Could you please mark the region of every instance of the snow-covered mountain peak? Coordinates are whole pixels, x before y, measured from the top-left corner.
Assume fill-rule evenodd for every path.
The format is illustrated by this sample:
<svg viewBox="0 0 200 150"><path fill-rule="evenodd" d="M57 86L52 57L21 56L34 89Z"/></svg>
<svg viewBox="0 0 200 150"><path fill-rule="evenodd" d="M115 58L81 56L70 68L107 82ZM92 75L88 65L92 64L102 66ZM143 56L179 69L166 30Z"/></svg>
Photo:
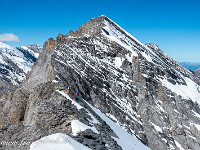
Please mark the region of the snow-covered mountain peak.
<svg viewBox="0 0 200 150"><path fill-rule="evenodd" d="M138 124L142 125L137 116L132 109L133 105L130 99L136 99L134 102L138 100L138 105L135 104L137 108L140 107L141 114L149 114L150 110L153 115L144 116L145 119L149 120L151 125L154 126L156 132L164 133L168 127L165 126L164 117L160 117L160 123L156 122L159 115L164 114L173 116L176 112L185 114L184 110L178 106L181 102L182 107L186 103L196 103L200 104L199 80L188 70L184 68L166 54L156 45L151 43L144 45L114 22L106 16L101 16L90 20L80 27L77 32L72 32L66 36L67 44L63 44L65 41L56 47L52 63L55 70L55 76L56 80L63 81L69 80L69 77L63 80L65 74L61 75L61 66L67 66L71 68L69 72L73 70L78 77L86 81L84 86L81 85L83 81L80 81L80 89L82 93L92 90L92 92L85 93L88 98L91 93L92 97L92 102L100 109L106 112L108 116L113 116L117 117L118 112L113 111L113 107L118 110L128 114L126 120L129 116L133 122L135 119ZM179 143L183 144L177 137L173 145L169 144L170 149L174 149L171 147L177 147L182 148ZM125 94L127 90L136 92L129 97ZM192 107L193 111L197 112L198 107ZM153 114L159 114L156 119ZM69 75L72 79L70 81L75 80L74 78ZM173 109L168 110L168 106ZM84 92L85 85L87 89ZM180 121L177 126L181 125ZM165 128L161 128L164 124ZM165 142L161 142L163 146ZM165 113L170 111L170 114Z"/></svg>
<svg viewBox="0 0 200 150"><path fill-rule="evenodd" d="M94 18L93 18L80 27L79 28L79 29L74 32L75 31L71 31L67 34L67 38L71 37L84 36L88 37L89 36L93 36L95 34L101 33L109 35L109 32L110 30L111 32L110 34L120 38L120 40L124 40L123 38L125 38L133 41L137 43L135 44L138 45L138 44L144 47L146 46L143 44L138 40L130 34L127 32L116 23L106 16L105 15L101 15L101 16ZM121 39L120 35L124 35L124 37L122 38ZM107 31L106 29L109 29L109 31Z"/></svg>
<svg viewBox="0 0 200 150"><path fill-rule="evenodd" d="M34 44L34 45L18 47L12 47L4 43L0 42L0 72L1 80L2 82L6 82L8 84L14 85L18 85L25 79L26 75L27 72L31 70L33 63L37 60L35 59L39 56L39 52L43 49L38 45Z"/></svg>
<svg viewBox="0 0 200 150"><path fill-rule="evenodd" d="M10 49L12 48L8 45L2 42L0 42L0 49L6 49L4 48Z"/></svg>
<svg viewBox="0 0 200 150"><path fill-rule="evenodd" d="M21 55L17 52L19 51L15 48L17 47L12 47L4 43L0 42L0 51L2 54L6 54L19 55L17 54Z"/></svg>
<svg viewBox="0 0 200 150"><path fill-rule="evenodd" d="M42 47L36 44L32 44L34 45L24 46L18 47L20 48L27 51L31 54L36 58L38 57L40 52L42 49Z"/></svg>
<svg viewBox="0 0 200 150"><path fill-rule="evenodd" d="M76 31L71 31L66 35L59 34L56 39L51 38L45 42L40 57L29 74L28 78L21 86L18 91L25 91L23 94L13 93L15 101L6 100L5 106L10 106L12 109L2 109L5 117L4 123L11 121L19 124L23 122L24 126L19 128L26 130L14 131L12 135L8 133L14 130L5 131L15 139L24 140L26 137L19 135L30 135L33 140L56 133L64 133L70 135L71 141L75 140L84 145L92 149L115 149L119 150L148 149L145 145L154 150L167 149L171 150L186 149L198 150L200 146L199 142L200 122L200 109L199 105L200 93L199 79L191 72L181 66L154 44L150 44L144 45L114 22L105 16L100 16L87 22ZM79 99L75 102L76 96L77 91L79 94ZM23 97L26 104L22 103ZM53 135L50 138L58 137Z"/></svg>
<svg viewBox="0 0 200 150"><path fill-rule="evenodd" d="M145 45L143 44L133 36L127 32L116 23L107 17L103 15L96 18L94 18L87 22L76 31L75 32L71 31L65 36L59 34L56 40L56 45L54 40L49 40L53 42L46 45L54 45L49 47L55 48L58 44L66 43L65 40L69 44L74 40L72 38L76 39L77 38L83 42L88 40L92 42L94 51L96 51L92 53L98 53L105 60L109 61L114 59L114 65L121 69L125 60L131 63L135 63L134 61L138 59L143 60L143 63L150 64L147 68L143 69L143 68L139 71L145 76L151 76L152 72L151 67L160 68L161 72L155 74L154 79L161 83L168 88L174 92L175 90L171 88L170 84L176 84L178 89L183 85L189 84L186 78L187 77L193 80L197 88L199 83L199 82L193 74L188 70L184 68L162 51L156 44L150 43ZM121 49L116 52L112 52L112 54L106 55L106 53L110 53L110 46L115 45L113 44L117 44L119 49ZM184 96L179 90L179 94L186 98L191 96ZM163 81L169 82L169 86ZM111 59L110 56L114 56ZM68 40L71 39L72 41Z"/></svg>

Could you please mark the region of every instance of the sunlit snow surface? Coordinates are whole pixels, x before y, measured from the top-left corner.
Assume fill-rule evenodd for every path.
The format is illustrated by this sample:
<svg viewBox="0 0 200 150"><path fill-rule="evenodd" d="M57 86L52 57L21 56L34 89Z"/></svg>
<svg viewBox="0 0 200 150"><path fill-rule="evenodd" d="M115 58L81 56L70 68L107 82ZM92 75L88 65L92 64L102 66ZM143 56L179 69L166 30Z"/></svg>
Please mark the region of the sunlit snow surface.
<svg viewBox="0 0 200 150"><path fill-rule="evenodd" d="M184 79L187 85L185 85L175 84L175 85L171 83L165 79L159 79L163 85L164 86L171 90L173 92L181 96L185 99L189 99L197 102L200 104L200 94L199 89L200 91L200 86L195 83L195 82L190 79L186 77L184 77Z"/></svg>
<svg viewBox="0 0 200 150"><path fill-rule="evenodd" d="M91 150L91 149L74 140L69 136L65 134L60 133L56 133L42 138L41 139L36 141L31 144L30 149L31 150Z"/></svg>
<svg viewBox="0 0 200 150"><path fill-rule="evenodd" d="M26 50L30 53L36 58L39 56L39 53L37 53L30 49L26 46L21 46L22 49Z"/></svg>
<svg viewBox="0 0 200 150"><path fill-rule="evenodd" d="M74 136L78 134L78 133L87 129L90 129L96 133L98 133L98 132L95 127L91 127L84 124L78 120L73 120L71 123L72 131L72 135L74 135Z"/></svg>
<svg viewBox="0 0 200 150"><path fill-rule="evenodd" d="M102 30L103 35L112 41L116 42L117 43L131 52L131 56L126 56L127 60L130 60L128 61L132 62L132 57L134 56L138 56L137 52L134 47L135 46L137 45L130 39L131 38L143 47L150 51L152 52L150 53L154 53L149 49L146 46L140 42L134 37L127 32L118 25L115 22L115 25L119 28L130 37L130 38L128 38L128 37L117 30L116 28L109 24L109 22L105 21L105 26L102 28L107 31L108 34L109 32L109 35L107 34ZM143 52L140 53L148 60L148 61L153 63L152 59L151 58L147 53Z"/></svg>
<svg viewBox="0 0 200 150"><path fill-rule="evenodd" d="M11 60L21 69L26 73L31 70L33 62L27 60L27 59L21 51L20 51L15 47L11 47L8 45L1 42L0 43L0 53L3 53L1 54L7 57ZM39 56L39 53L36 53L32 51L33 50L27 48L26 46L22 46L21 48L23 48L23 49L28 51L29 52L36 58ZM0 62L2 62L1 59Z"/></svg>

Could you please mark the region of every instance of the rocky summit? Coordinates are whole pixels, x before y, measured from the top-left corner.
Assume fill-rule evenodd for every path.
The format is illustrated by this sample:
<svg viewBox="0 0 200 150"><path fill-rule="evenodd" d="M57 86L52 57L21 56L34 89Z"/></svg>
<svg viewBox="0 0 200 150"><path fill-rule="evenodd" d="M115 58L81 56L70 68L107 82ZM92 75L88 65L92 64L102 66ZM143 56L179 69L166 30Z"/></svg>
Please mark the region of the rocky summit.
<svg viewBox="0 0 200 150"><path fill-rule="evenodd" d="M73 145L74 149L91 150L162 150L200 150L200 81L196 75L189 70L180 65L166 54L156 45L151 43L144 45L114 22L105 16L100 16L87 22L76 31L71 31L65 35L59 34L56 39L51 38L46 41L40 54L33 66L31 71L27 75L26 79L19 87L12 91L3 95L0 101L0 148L3 150L17 150L60 149L66 149ZM65 144L53 144L48 147L48 143L41 144L41 142L55 139L63 141L68 140ZM79 92L79 96L78 100L75 99L75 92ZM15 141L15 143L10 143L7 141Z"/></svg>

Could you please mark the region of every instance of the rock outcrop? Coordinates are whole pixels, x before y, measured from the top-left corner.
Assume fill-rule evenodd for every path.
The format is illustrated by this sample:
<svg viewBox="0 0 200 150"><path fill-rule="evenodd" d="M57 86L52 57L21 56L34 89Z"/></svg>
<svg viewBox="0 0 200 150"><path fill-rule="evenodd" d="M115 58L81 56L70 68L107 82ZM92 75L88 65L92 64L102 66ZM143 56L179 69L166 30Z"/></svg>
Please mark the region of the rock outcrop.
<svg viewBox="0 0 200 150"><path fill-rule="evenodd" d="M194 70L194 74L198 76L200 79L200 68L196 70Z"/></svg>

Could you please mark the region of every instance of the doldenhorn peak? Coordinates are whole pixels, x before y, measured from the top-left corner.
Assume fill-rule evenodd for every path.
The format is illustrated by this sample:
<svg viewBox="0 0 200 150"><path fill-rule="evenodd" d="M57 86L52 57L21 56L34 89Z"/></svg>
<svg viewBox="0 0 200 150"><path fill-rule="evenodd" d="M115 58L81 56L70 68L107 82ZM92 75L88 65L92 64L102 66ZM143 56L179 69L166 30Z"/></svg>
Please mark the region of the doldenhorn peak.
<svg viewBox="0 0 200 150"><path fill-rule="evenodd" d="M146 149L158 150L163 149L190 149L197 150L200 148L199 141L200 112L199 105L200 101L199 84L199 79L191 72L181 66L166 54L155 44L143 44L106 16L100 16L87 22L76 31L70 31L65 35L59 34L56 39L51 38L44 43L43 50L34 65L25 82L9 96L4 96L5 103L1 105L3 111L1 123L4 128L4 134L7 139L17 138L18 140L22 140L27 136L33 141L39 142L44 138L61 136L59 133L65 134L83 146L92 149L115 149L119 150ZM8 123L12 123L11 125L4 127ZM75 93L79 93L78 99ZM35 149L32 144L31 150Z"/></svg>

